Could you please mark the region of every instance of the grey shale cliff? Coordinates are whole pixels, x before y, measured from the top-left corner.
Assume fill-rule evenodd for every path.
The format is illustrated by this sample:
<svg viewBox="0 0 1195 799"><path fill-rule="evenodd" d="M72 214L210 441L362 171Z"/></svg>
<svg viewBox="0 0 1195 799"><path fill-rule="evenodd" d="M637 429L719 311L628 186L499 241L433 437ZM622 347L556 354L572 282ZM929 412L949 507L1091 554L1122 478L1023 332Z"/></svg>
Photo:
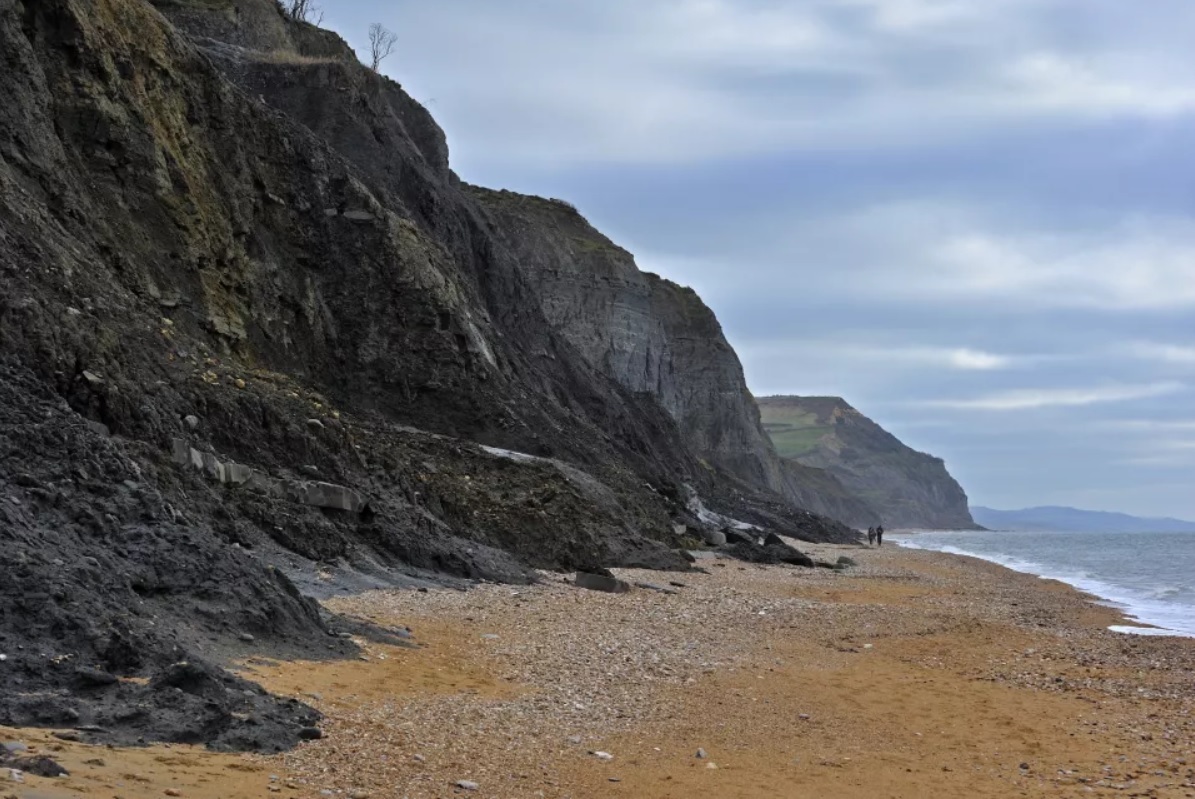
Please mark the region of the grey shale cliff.
<svg viewBox="0 0 1195 799"><path fill-rule="evenodd" d="M761 424L758 406L749 392L738 356L725 338L717 318L693 290L637 268L632 255L595 229L569 204L562 201L473 187L469 189L495 221L499 234L517 256L519 267L534 287L547 321L592 366L632 393L654 397L676 423L687 446L706 468L736 477L747 485L764 486L802 507L864 527L879 518L829 474L779 458Z"/></svg>
<svg viewBox="0 0 1195 799"><path fill-rule="evenodd" d="M220 669L224 659L261 652L330 657L352 654L341 632L361 625L328 615L310 596L378 586L533 580L535 569L690 568L681 552L718 514L806 540L854 540L853 530L794 504L822 508L770 449L735 358L712 315L691 292L639 273L620 255L617 272L559 251L555 220L513 217L451 173L445 136L430 115L395 83L364 68L337 35L287 19L271 0L0 0L0 494L0 724L82 727L92 739L195 741L223 748L278 749L310 734L317 714L296 702L278 699ZM575 326L558 315L573 299L545 270L586 269L627 284L635 319L601 312Z"/></svg>

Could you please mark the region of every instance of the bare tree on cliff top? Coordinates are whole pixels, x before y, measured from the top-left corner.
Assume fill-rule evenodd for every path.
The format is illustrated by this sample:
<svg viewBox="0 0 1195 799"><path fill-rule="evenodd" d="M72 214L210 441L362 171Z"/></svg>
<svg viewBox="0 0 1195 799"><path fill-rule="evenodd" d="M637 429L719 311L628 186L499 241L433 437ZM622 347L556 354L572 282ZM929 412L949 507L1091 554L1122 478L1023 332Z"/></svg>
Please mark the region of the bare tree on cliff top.
<svg viewBox="0 0 1195 799"><path fill-rule="evenodd" d="M285 13L295 20L310 23L317 25L321 24L324 16L322 9L312 0L286 0L285 4L280 2Z"/></svg>
<svg viewBox="0 0 1195 799"><path fill-rule="evenodd" d="M397 41L397 35L378 23L372 23L369 29L369 34L371 58L371 70L378 72L382 60L389 56L393 51Z"/></svg>

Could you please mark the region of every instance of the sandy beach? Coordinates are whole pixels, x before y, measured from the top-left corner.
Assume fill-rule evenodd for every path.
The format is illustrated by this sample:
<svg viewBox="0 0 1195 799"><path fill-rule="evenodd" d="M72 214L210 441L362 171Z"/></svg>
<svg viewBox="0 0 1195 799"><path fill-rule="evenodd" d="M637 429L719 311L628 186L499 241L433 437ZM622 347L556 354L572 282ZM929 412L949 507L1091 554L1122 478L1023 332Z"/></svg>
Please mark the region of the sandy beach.
<svg viewBox="0 0 1195 799"><path fill-rule="evenodd" d="M346 797L816 797L1046 797L1089 796L1195 797L1195 640L1123 635L1105 630L1122 617L1066 586L967 558L912 550L822 546L804 548L828 560L846 553L860 564L845 571L751 565L723 559L701 561L708 575L621 571L623 578L667 588L612 595L580 590L553 573L535 587L483 586L471 591L379 592L329 602L333 610L388 626L410 626L413 647L386 646L363 640L358 660L309 663L254 660L240 665L243 673L274 691L301 698L325 713L324 738L279 756L223 755L181 746L115 749L60 740L48 731L0 729L0 741L18 741L63 763L70 777L0 776L0 797Z"/></svg>

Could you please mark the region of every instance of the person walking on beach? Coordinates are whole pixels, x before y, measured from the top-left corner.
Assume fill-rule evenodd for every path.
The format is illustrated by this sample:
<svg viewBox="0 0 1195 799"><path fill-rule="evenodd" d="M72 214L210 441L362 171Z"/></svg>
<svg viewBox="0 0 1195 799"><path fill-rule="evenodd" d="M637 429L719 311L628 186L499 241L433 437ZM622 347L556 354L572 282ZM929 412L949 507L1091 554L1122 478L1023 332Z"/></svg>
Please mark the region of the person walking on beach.
<svg viewBox="0 0 1195 799"><path fill-rule="evenodd" d="M884 531L882 525L876 527L875 531L877 546L882 546L882 537Z"/></svg>
<svg viewBox="0 0 1195 799"><path fill-rule="evenodd" d="M873 546L875 544L875 540L876 534L875 527L869 527L867 532L868 544L869 546Z"/></svg>

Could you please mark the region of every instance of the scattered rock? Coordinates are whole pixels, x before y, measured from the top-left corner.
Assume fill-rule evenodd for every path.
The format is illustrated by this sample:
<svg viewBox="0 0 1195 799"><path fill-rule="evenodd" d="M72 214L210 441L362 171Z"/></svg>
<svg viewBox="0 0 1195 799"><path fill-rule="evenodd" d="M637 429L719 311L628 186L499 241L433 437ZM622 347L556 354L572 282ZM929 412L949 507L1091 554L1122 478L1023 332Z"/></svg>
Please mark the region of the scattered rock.
<svg viewBox="0 0 1195 799"><path fill-rule="evenodd" d="M23 772L46 778L50 778L69 775L68 771L58 763L49 757L42 756L19 759L10 762L14 768Z"/></svg>
<svg viewBox="0 0 1195 799"><path fill-rule="evenodd" d="M478 790L480 786L477 782L466 780L460 780L455 783L455 786L463 790L474 791Z"/></svg>
<svg viewBox="0 0 1195 799"><path fill-rule="evenodd" d="M181 791L173 788L169 788L164 791L166 796L174 797L178 797L182 796Z"/></svg>
<svg viewBox="0 0 1195 799"><path fill-rule="evenodd" d="M702 536L706 543L711 546L718 547L726 545L728 542L727 534L718 530L704 530Z"/></svg>
<svg viewBox="0 0 1195 799"><path fill-rule="evenodd" d="M696 758L701 759L706 759L708 756L704 748L699 748L696 753Z"/></svg>
<svg viewBox="0 0 1195 799"><path fill-rule="evenodd" d="M184 422L189 429L193 431L198 428L200 421L198 417L194 415L188 415L184 417Z"/></svg>
<svg viewBox="0 0 1195 799"><path fill-rule="evenodd" d="M255 636L249 633L242 633L238 635L238 639L243 642L247 643L251 643L255 641Z"/></svg>
<svg viewBox="0 0 1195 799"><path fill-rule="evenodd" d="M323 738L323 733L318 727L304 727L299 730L298 737L303 740L317 740Z"/></svg>
<svg viewBox="0 0 1195 799"><path fill-rule="evenodd" d="M626 582L613 577L583 572L578 572L574 582L576 586L590 590L611 593L625 593L630 591L631 586Z"/></svg>
<svg viewBox="0 0 1195 799"><path fill-rule="evenodd" d="M726 543L730 545L740 544L755 545L759 544L758 537L754 534L730 528L725 528L722 533Z"/></svg>
<svg viewBox="0 0 1195 799"><path fill-rule="evenodd" d="M636 582L635 586L642 589L649 590L671 595L677 594L678 592L672 589L663 587L653 583L643 582Z"/></svg>
<svg viewBox="0 0 1195 799"><path fill-rule="evenodd" d="M607 752L601 751L591 751L590 754L603 761L610 761L614 759L613 755Z"/></svg>
<svg viewBox="0 0 1195 799"><path fill-rule="evenodd" d="M765 564L777 564L781 563L811 568L815 566L813 559L792 547L774 534L770 534L764 544L739 542L731 544L719 550L723 553L742 561Z"/></svg>

